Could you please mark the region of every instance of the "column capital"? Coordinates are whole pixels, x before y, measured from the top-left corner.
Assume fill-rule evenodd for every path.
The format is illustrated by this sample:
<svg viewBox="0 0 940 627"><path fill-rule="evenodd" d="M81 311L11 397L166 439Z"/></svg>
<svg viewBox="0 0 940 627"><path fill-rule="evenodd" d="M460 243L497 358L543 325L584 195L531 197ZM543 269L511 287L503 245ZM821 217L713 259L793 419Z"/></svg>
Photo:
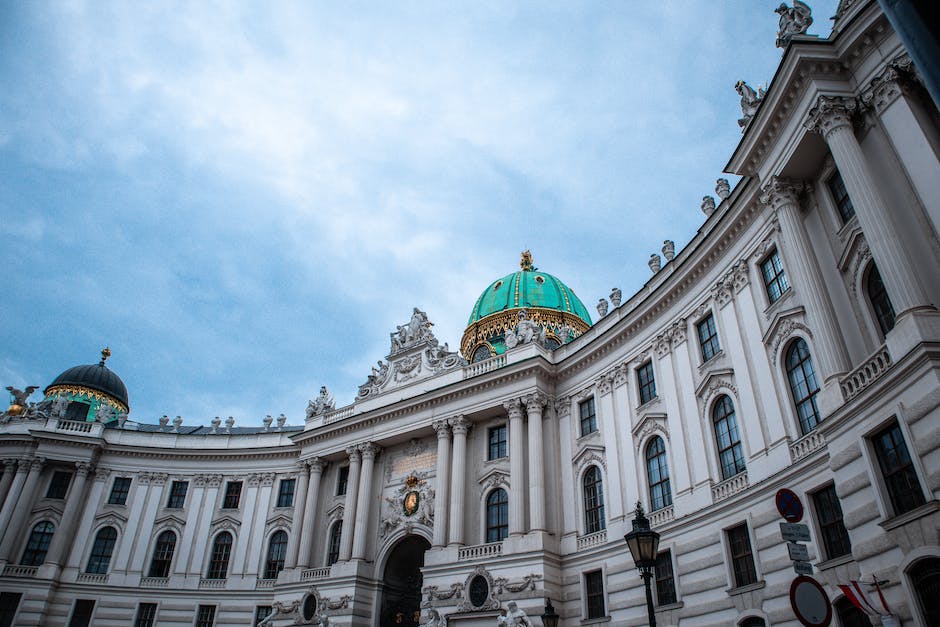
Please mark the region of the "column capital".
<svg viewBox="0 0 940 627"><path fill-rule="evenodd" d="M94 467L94 481L106 481L109 477L112 472L111 468L99 466Z"/></svg>
<svg viewBox="0 0 940 627"><path fill-rule="evenodd" d="M804 191L805 185L800 181L778 176L773 176L768 183L761 188L760 202L771 207L776 211L787 205L791 205L799 207L799 194Z"/></svg>
<svg viewBox="0 0 940 627"><path fill-rule="evenodd" d="M450 435L450 422L446 419L443 419L432 422L432 427L437 434L438 439L448 439Z"/></svg>
<svg viewBox="0 0 940 627"><path fill-rule="evenodd" d="M345 452L349 458L350 462L359 462L361 459L360 449L356 446L351 446L347 448L346 447Z"/></svg>
<svg viewBox="0 0 940 627"><path fill-rule="evenodd" d="M555 410L558 418L564 418L570 416L571 406L571 396L567 396L556 399L555 404Z"/></svg>
<svg viewBox="0 0 940 627"><path fill-rule="evenodd" d="M371 460L375 458L381 450L381 447L372 442L365 442L367 443L360 444L358 448L364 460L368 459Z"/></svg>
<svg viewBox="0 0 940 627"><path fill-rule="evenodd" d="M449 422L455 436L459 434L462 435L466 435L469 431L473 424L462 415L458 415L458 416L451 418Z"/></svg>
<svg viewBox="0 0 940 627"><path fill-rule="evenodd" d="M311 474L317 474L322 473L326 466L327 466L327 462L319 457L316 456L306 460L309 465Z"/></svg>
<svg viewBox="0 0 940 627"><path fill-rule="evenodd" d="M548 400L546 395L538 391L535 392L524 397L524 402L528 413L540 413L542 409Z"/></svg>
<svg viewBox="0 0 940 627"><path fill-rule="evenodd" d="M522 417L522 407L520 399L516 398L505 402L503 404L504 409L506 410L508 414L510 419Z"/></svg>
<svg viewBox="0 0 940 627"><path fill-rule="evenodd" d="M295 462L295 466L297 469L298 473L305 474L308 472L308 461L306 460L300 459Z"/></svg>
<svg viewBox="0 0 940 627"><path fill-rule="evenodd" d="M224 477L220 474L208 474L207 477L207 485L211 488L218 488L221 484Z"/></svg>
<svg viewBox="0 0 940 627"><path fill-rule="evenodd" d="M92 470L92 465L88 462L83 461L75 462L76 470L76 474L81 477L87 477Z"/></svg>
<svg viewBox="0 0 940 627"><path fill-rule="evenodd" d="M871 81L867 89L861 93L860 100L865 107L873 108L876 112L881 113L896 100L902 93L910 91L916 80L913 76L912 61L908 54L904 53L888 64L880 75Z"/></svg>
<svg viewBox="0 0 940 627"><path fill-rule="evenodd" d="M854 98L838 96L832 96L820 95L803 125L810 131L820 133L825 139L835 130L845 127L851 128L853 116L858 107Z"/></svg>
<svg viewBox="0 0 940 627"><path fill-rule="evenodd" d="M28 466L29 470L34 471L40 471L45 464L45 457L35 457L28 462Z"/></svg>

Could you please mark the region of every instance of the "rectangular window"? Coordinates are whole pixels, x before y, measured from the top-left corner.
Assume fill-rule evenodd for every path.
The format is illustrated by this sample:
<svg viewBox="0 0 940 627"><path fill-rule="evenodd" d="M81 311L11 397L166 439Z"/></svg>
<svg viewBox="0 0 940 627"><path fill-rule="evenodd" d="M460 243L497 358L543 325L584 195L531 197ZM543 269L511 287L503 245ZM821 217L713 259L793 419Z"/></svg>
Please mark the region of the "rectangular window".
<svg viewBox="0 0 940 627"><path fill-rule="evenodd" d="M661 606L673 604L677 601L676 596L674 575L671 555L671 551L665 551L657 556L654 569L655 573L657 604Z"/></svg>
<svg viewBox="0 0 940 627"><path fill-rule="evenodd" d="M594 397L592 397L579 403L579 410L581 434L583 436L597 431Z"/></svg>
<svg viewBox="0 0 940 627"><path fill-rule="evenodd" d="M875 452L894 511L895 515L903 514L924 504L925 500L899 424L896 422L872 437Z"/></svg>
<svg viewBox="0 0 940 627"><path fill-rule="evenodd" d="M349 466L344 466L339 469L337 484L336 495L344 495L347 493L349 474Z"/></svg>
<svg viewBox="0 0 940 627"><path fill-rule="evenodd" d="M90 624L95 604L95 600L81 599L76 599L71 618L67 627L88 627Z"/></svg>
<svg viewBox="0 0 940 627"><path fill-rule="evenodd" d="M216 606L212 605L198 605L197 618L195 627L213 627L215 618Z"/></svg>
<svg viewBox="0 0 940 627"><path fill-rule="evenodd" d="M0 627L12 627L16 613L22 594L20 593L2 592L0 595Z"/></svg>
<svg viewBox="0 0 940 627"><path fill-rule="evenodd" d="M715 323L713 314L709 314L708 316L697 324L697 328L703 361L708 361L720 351L720 347Z"/></svg>
<svg viewBox="0 0 940 627"><path fill-rule="evenodd" d="M67 493L72 476L72 472L60 471L55 471L52 477L47 490L46 498L55 499L64 499Z"/></svg>
<svg viewBox="0 0 940 627"><path fill-rule="evenodd" d="M726 531L732 563L735 587L740 587L755 583L757 579L747 525L745 523Z"/></svg>
<svg viewBox="0 0 940 627"><path fill-rule="evenodd" d="M173 481L171 484L171 488L166 507L169 508L179 509L184 507L188 485L188 481Z"/></svg>
<svg viewBox="0 0 940 627"><path fill-rule="evenodd" d="M835 172L826 182L843 224L847 223L855 214L854 207L845 187L843 179L839 173Z"/></svg>
<svg viewBox="0 0 940 627"><path fill-rule="evenodd" d="M644 404L656 397L656 388L652 361L648 361L637 369L637 375L640 404Z"/></svg>
<svg viewBox="0 0 940 627"><path fill-rule="evenodd" d="M223 502L223 509L238 509L240 501L240 496L242 489L242 481L229 481L226 485L226 490Z"/></svg>
<svg viewBox="0 0 940 627"><path fill-rule="evenodd" d="M604 618L606 614L602 572L598 570L586 573L584 575L586 599L586 619Z"/></svg>
<svg viewBox="0 0 940 627"><path fill-rule="evenodd" d="M507 428L504 424L499 426L488 428L488 460L503 458L507 456Z"/></svg>
<svg viewBox="0 0 940 627"><path fill-rule="evenodd" d="M154 627L157 609L157 604L153 603L140 603L138 606L134 627Z"/></svg>
<svg viewBox="0 0 940 627"><path fill-rule="evenodd" d="M785 273L777 250L776 249L760 264L762 277L769 300L772 303L776 302L782 295L790 289L789 283Z"/></svg>
<svg viewBox="0 0 940 627"><path fill-rule="evenodd" d="M132 480L131 478L125 477L116 477L113 482L111 491L109 495L107 503L115 505L125 505L129 492Z"/></svg>
<svg viewBox="0 0 940 627"><path fill-rule="evenodd" d="M812 498L825 550L826 558L831 559L851 553L851 543L843 521L843 516L840 504L833 484L813 493Z"/></svg>
<svg viewBox="0 0 940 627"><path fill-rule="evenodd" d="M295 479L283 479L280 481L277 502L277 507L291 507L293 503L295 484Z"/></svg>
<svg viewBox="0 0 940 627"><path fill-rule="evenodd" d="M253 625L257 627L263 620L271 615L273 611L273 606L257 606L256 608L255 619Z"/></svg>

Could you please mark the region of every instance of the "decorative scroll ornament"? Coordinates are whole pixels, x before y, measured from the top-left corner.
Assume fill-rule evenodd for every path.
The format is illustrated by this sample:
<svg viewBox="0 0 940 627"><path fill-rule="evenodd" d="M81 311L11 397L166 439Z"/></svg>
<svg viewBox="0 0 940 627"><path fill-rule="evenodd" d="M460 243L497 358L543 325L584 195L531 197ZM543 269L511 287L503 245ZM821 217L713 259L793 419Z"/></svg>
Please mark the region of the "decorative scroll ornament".
<svg viewBox="0 0 940 627"><path fill-rule="evenodd" d="M742 117L738 121L739 127L746 128L756 113L760 105L765 94L764 90L760 85L756 93L744 80L739 80L735 85L735 89L741 97L740 104L742 111Z"/></svg>
<svg viewBox="0 0 940 627"><path fill-rule="evenodd" d="M809 27L813 22L811 15L811 8L805 3L799 0L795 0L792 8L783 3L774 11L780 15L778 24L779 28L776 41L776 47L781 48L785 48L795 35L805 35Z"/></svg>
<svg viewBox="0 0 940 627"><path fill-rule="evenodd" d="M393 497L384 497L386 505L385 512L380 527L380 537L384 537L400 526L418 523L433 527L433 509L434 491L425 480L416 475L411 475L406 480L405 484L398 489Z"/></svg>
<svg viewBox="0 0 940 627"><path fill-rule="evenodd" d="M333 395L329 393L325 385L320 388L319 396L314 400L309 401L306 411L306 415L308 419L314 416L318 416L334 410L335 408L335 401Z"/></svg>

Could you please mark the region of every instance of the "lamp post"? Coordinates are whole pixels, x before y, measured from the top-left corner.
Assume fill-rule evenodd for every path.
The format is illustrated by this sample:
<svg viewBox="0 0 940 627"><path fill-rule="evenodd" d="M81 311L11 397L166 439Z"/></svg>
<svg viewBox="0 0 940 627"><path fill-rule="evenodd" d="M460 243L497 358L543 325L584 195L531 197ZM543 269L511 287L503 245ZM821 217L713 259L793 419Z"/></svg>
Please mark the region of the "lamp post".
<svg viewBox="0 0 940 627"><path fill-rule="evenodd" d="M656 627L655 615L651 587L651 580L657 556L660 534L651 530L649 520L645 517L641 503L637 502L635 517L632 522L634 528L624 538L629 548L636 566L639 570L645 585L649 625L651 627Z"/></svg>
<svg viewBox="0 0 940 627"><path fill-rule="evenodd" d="M559 622L559 617L551 603L550 599L546 597L546 604L544 612L541 616L543 627L557 627Z"/></svg>

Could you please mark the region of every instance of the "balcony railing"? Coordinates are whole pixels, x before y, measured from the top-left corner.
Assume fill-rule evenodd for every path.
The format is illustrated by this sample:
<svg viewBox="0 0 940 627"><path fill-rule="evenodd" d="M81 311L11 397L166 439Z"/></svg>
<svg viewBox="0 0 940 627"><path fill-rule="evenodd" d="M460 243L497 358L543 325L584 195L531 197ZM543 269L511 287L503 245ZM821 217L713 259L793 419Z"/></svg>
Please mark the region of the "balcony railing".
<svg viewBox="0 0 940 627"><path fill-rule="evenodd" d="M6 564L3 570L3 576L16 577L32 577L36 574L38 567L34 566L26 566L11 564Z"/></svg>
<svg viewBox="0 0 940 627"><path fill-rule="evenodd" d="M462 561L477 560L500 556L502 552L502 542L495 542L463 547L458 550L458 560Z"/></svg>
<svg viewBox="0 0 940 627"><path fill-rule="evenodd" d="M277 580L273 578L271 579L265 579L259 578L256 582L256 588L259 589L273 588Z"/></svg>
<svg viewBox="0 0 940 627"><path fill-rule="evenodd" d="M823 447L826 443L824 435L817 429L809 433L798 440L790 444L791 460L795 462L805 457L815 451Z"/></svg>
<svg viewBox="0 0 940 627"><path fill-rule="evenodd" d="M328 578L331 571L331 566L326 567L306 569L302 572L301 579L303 581L313 581Z"/></svg>
<svg viewBox="0 0 940 627"><path fill-rule="evenodd" d="M140 581L140 587L153 588L164 588L168 587L169 578L165 577L142 577Z"/></svg>
<svg viewBox="0 0 940 627"><path fill-rule="evenodd" d="M577 537L577 550L579 551L596 546L602 545L607 543L607 530L607 529Z"/></svg>
<svg viewBox="0 0 940 627"><path fill-rule="evenodd" d="M224 589L227 579L213 579L201 578L199 584L199 589Z"/></svg>
<svg viewBox="0 0 940 627"><path fill-rule="evenodd" d="M63 420L59 420L56 426L56 430L61 431L88 433L92 431L93 422Z"/></svg>
<svg viewBox="0 0 940 627"><path fill-rule="evenodd" d="M77 576L77 583L92 583L97 584L106 583L108 578L108 574L106 574L79 573Z"/></svg>
<svg viewBox="0 0 940 627"><path fill-rule="evenodd" d="M884 374L893 364L885 346L882 346L856 369L841 379L840 386L843 397L847 401L856 396Z"/></svg>
<svg viewBox="0 0 940 627"><path fill-rule="evenodd" d="M712 492L714 501L719 501L727 498L744 490L748 487L748 481L747 472L742 472L720 483L713 485Z"/></svg>
<svg viewBox="0 0 940 627"><path fill-rule="evenodd" d="M355 408L354 404L347 405L349 406L339 408L329 413L324 416L323 424L330 424L347 418L353 415Z"/></svg>
<svg viewBox="0 0 940 627"><path fill-rule="evenodd" d="M477 376L501 367L506 365L506 355L499 355L486 360L463 367L463 378L465 379Z"/></svg>
<svg viewBox="0 0 940 627"><path fill-rule="evenodd" d="M655 527L660 526L674 520L675 516L674 510L674 506L671 505L666 507L653 511L648 514L648 517L651 527Z"/></svg>

